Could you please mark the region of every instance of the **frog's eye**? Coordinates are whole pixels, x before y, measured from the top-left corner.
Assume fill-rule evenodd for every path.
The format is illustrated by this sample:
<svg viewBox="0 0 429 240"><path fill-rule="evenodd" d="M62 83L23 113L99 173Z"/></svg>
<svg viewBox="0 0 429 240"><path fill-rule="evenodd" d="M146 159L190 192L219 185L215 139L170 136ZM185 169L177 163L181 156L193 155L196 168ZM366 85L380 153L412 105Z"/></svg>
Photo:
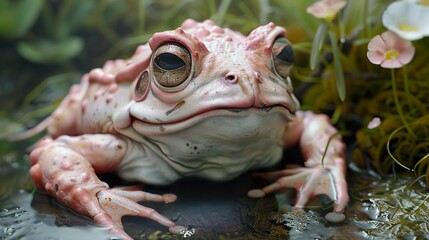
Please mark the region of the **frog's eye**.
<svg viewBox="0 0 429 240"><path fill-rule="evenodd" d="M184 83L190 78L192 70L192 60L191 55L187 48L179 44L175 43L167 43L160 46L155 52L152 59L152 64L154 77L159 87L164 90L169 92L178 91L182 89L185 85Z"/></svg>
<svg viewBox="0 0 429 240"><path fill-rule="evenodd" d="M292 46L286 38L277 38L274 43L272 49L272 59L275 71L278 75L285 79L289 76L291 71L293 67L294 59L294 55Z"/></svg>
<svg viewBox="0 0 429 240"><path fill-rule="evenodd" d="M137 101L142 101L146 96L148 92L149 86L149 74L147 70L145 70L139 77L136 83L134 91L134 100Z"/></svg>

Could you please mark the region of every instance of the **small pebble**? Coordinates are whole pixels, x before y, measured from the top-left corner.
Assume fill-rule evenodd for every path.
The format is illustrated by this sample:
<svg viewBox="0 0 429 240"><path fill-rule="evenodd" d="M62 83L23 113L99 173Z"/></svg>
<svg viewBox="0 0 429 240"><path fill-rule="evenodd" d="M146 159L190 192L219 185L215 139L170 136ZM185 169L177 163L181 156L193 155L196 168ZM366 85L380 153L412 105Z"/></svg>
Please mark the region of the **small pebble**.
<svg viewBox="0 0 429 240"><path fill-rule="evenodd" d="M191 237L195 232L196 231L195 228L187 228L185 232L184 231L183 236L184 238Z"/></svg>
<svg viewBox="0 0 429 240"><path fill-rule="evenodd" d="M265 193L260 189L252 189L254 190L250 190L247 195L252 198L261 198L265 196Z"/></svg>
<svg viewBox="0 0 429 240"><path fill-rule="evenodd" d="M334 223L338 223L344 221L345 219L345 215L341 213L332 212L325 214L325 219L330 222Z"/></svg>
<svg viewBox="0 0 429 240"><path fill-rule="evenodd" d="M191 227L188 228L183 226L175 226L170 228L169 227L169 231L174 234L178 235L182 235L183 237L184 238L191 237L195 232L196 231L195 228Z"/></svg>

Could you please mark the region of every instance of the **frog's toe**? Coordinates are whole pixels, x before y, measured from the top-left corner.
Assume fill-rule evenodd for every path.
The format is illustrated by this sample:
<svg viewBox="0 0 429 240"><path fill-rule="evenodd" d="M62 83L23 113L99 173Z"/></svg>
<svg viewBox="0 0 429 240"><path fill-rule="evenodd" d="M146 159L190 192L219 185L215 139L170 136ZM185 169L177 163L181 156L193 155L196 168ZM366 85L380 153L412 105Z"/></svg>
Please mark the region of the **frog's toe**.
<svg viewBox="0 0 429 240"><path fill-rule="evenodd" d="M105 211L101 211L93 217L93 220L97 223L107 228L109 228L108 229L110 233L118 236L122 239L127 240L131 240L134 239L130 237L124 230L122 226L122 224L118 224L114 222L110 215L106 212Z"/></svg>
<svg viewBox="0 0 429 240"><path fill-rule="evenodd" d="M124 216L136 216L150 219L155 221L169 228L176 226L174 222L171 221L151 208L145 207L137 203L141 201L164 202L166 203L174 201L177 197L175 195L171 194L160 195L147 193L142 191L128 191L117 189L109 189L100 191L97 195L100 204L103 209L112 219L117 225L122 227L121 218Z"/></svg>
<svg viewBox="0 0 429 240"><path fill-rule="evenodd" d="M254 189L249 191L248 194L249 197L256 198L262 197L268 194L284 190L288 188L299 188L302 184L303 180L308 175L305 168L295 168L291 169L286 169L278 171L271 172L265 173L258 173L254 175L258 177L270 181L274 181L274 182L261 189Z"/></svg>
<svg viewBox="0 0 429 240"><path fill-rule="evenodd" d="M124 231L121 219L124 216L137 216L153 220L170 229L176 227L175 223L160 214L152 208L144 207L136 202L164 202L166 203L175 201L177 197L173 194L167 194L161 195L148 193L141 191L129 191L136 188L126 188L118 189L112 188L114 189L105 189L98 192L96 196L99 202L85 201L85 205L93 214L93 218L95 222L108 228L110 233L118 235L122 239L132 240L132 238ZM85 191L80 191L81 199L85 198L89 198L89 195L85 194Z"/></svg>
<svg viewBox="0 0 429 240"><path fill-rule="evenodd" d="M299 186L296 188L298 192L297 200L296 201L295 208L303 208L309 199L314 196L319 195L327 195L331 199L335 201L337 196L333 178L332 174L327 169L320 167L312 168L310 172L306 174L306 178L301 181Z"/></svg>
<svg viewBox="0 0 429 240"><path fill-rule="evenodd" d="M126 198L135 202L155 202L170 203L176 201L177 197L176 195L172 194L162 194L164 195L154 194L142 191L130 191L131 188L114 188L109 190L109 192Z"/></svg>
<svg viewBox="0 0 429 240"><path fill-rule="evenodd" d="M321 167L316 167L314 168L299 168L289 169L268 173L257 174L261 177L270 180L275 180L275 182L261 189L253 189L248 192L248 197L259 198L271 193L282 191L288 188L295 188L298 194L294 208L303 208L311 197L318 195L326 195L334 201L334 212L342 213L348 201L349 197L348 197L346 184L344 178L329 169Z"/></svg>
<svg viewBox="0 0 429 240"><path fill-rule="evenodd" d="M332 199L334 200L334 212L338 213L342 213L344 210L346 206L349 201L349 197L347 189L347 184L344 178L339 178L335 177L335 188L337 192L336 193L336 199Z"/></svg>

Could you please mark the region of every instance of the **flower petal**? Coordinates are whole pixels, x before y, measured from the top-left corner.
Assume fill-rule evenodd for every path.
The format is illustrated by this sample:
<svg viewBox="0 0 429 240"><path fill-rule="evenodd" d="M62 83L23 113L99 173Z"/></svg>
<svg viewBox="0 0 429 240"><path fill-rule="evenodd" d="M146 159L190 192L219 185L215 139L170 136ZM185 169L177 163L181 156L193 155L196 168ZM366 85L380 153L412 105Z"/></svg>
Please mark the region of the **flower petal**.
<svg viewBox="0 0 429 240"><path fill-rule="evenodd" d="M385 60L384 54L378 51L368 51L367 54L367 56L369 60L371 63L379 65L380 64Z"/></svg>
<svg viewBox="0 0 429 240"><path fill-rule="evenodd" d="M378 36L373 37L369 43L368 46L368 50L373 51L380 51L384 52L388 50L386 47L386 45L383 39L380 35L376 35Z"/></svg>
<svg viewBox="0 0 429 240"><path fill-rule="evenodd" d="M388 60L384 60L386 61L382 62L380 66L384 68L394 69L395 68L399 68L403 66L403 64L402 63L397 60L399 59L390 59Z"/></svg>
<svg viewBox="0 0 429 240"><path fill-rule="evenodd" d="M369 129L373 129L378 127L381 123L381 119L378 117L373 118L369 123L368 126Z"/></svg>
<svg viewBox="0 0 429 240"><path fill-rule="evenodd" d="M324 0L326 3L330 8L332 10L336 12L340 11L346 4L347 2L344 0Z"/></svg>
<svg viewBox="0 0 429 240"><path fill-rule="evenodd" d="M400 43L401 38L398 35L393 32L389 31L387 31L381 34L381 38L382 38L385 44L386 50L399 49L397 49L399 43L400 45L401 41Z"/></svg>
<svg viewBox="0 0 429 240"><path fill-rule="evenodd" d="M397 34L402 38L408 40L413 41L421 39L424 37L422 33L420 32L412 32L402 31L396 28L392 28L391 30L395 32Z"/></svg>
<svg viewBox="0 0 429 240"><path fill-rule="evenodd" d="M347 2L344 0L319 0L311 5L306 9L307 13L311 14L316 17L318 18L322 18L330 20L332 20L341 9L345 6Z"/></svg>
<svg viewBox="0 0 429 240"><path fill-rule="evenodd" d="M415 53L415 49L414 46L411 45L411 46L407 48L400 52L398 59L398 61L402 63L404 65L408 64L413 58Z"/></svg>
<svg viewBox="0 0 429 240"><path fill-rule="evenodd" d="M317 2L313 4L306 9L307 13L308 13L318 18L324 18L326 10L326 6L325 5L318 2Z"/></svg>
<svg viewBox="0 0 429 240"><path fill-rule="evenodd" d="M429 34L429 7L427 6L423 6L421 9L419 18L418 25L419 30L424 36L428 36Z"/></svg>
<svg viewBox="0 0 429 240"><path fill-rule="evenodd" d="M382 18L382 22L385 27L391 31L394 32L404 39L411 40L416 40L420 39L429 34L429 7L423 6L410 1L396 1L389 5L383 14Z"/></svg>

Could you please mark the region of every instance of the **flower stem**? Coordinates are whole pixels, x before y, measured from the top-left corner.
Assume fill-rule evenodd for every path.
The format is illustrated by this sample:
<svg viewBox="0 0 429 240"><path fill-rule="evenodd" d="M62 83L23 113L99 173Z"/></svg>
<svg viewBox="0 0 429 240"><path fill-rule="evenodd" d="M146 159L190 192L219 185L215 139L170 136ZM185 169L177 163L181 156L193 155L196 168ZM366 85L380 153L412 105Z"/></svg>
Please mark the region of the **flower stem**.
<svg viewBox="0 0 429 240"><path fill-rule="evenodd" d="M346 41L345 36L345 26L342 13L340 12L338 12L337 16L338 22L338 26L340 37L340 41L342 44Z"/></svg>
<svg viewBox="0 0 429 240"><path fill-rule="evenodd" d="M410 109L411 113L414 113L413 104L412 106L411 100L409 80L408 76L408 72L406 68L406 65L405 65L402 67L403 73L404 89L406 93L407 97L407 101L409 109Z"/></svg>
<svg viewBox="0 0 429 240"><path fill-rule="evenodd" d="M369 5L368 0L365 0L364 3L364 12L363 21L364 33L366 34L365 38L369 38L367 37L371 36L370 30L368 22L368 13L369 7L368 9Z"/></svg>
<svg viewBox="0 0 429 240"><path fill-rule="evenodd" d="M395 75L395 70L393 69L391 69L392 87L394 98L395 104L401 120L403 123L408 132L416 139L416 136L410 127L405 118L402 111L399 101L396 84Z"/></svg>

